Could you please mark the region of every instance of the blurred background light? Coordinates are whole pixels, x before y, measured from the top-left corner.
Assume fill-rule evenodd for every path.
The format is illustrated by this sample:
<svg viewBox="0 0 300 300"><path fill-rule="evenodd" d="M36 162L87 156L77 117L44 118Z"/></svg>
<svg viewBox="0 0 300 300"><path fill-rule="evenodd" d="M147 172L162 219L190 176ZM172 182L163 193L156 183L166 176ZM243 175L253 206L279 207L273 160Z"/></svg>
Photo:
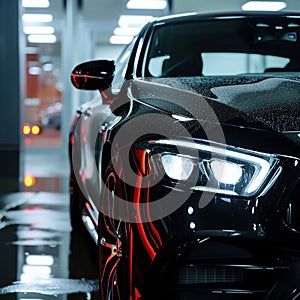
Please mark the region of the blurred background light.
<svg viewBox="0 0 300 300"><path fill-rule="evenodd" d="M22 0L22 6L28 8L48 8L50 5L49 0Z"/></svg>
<svg viewBox="0 0 300 300"><path fill-rule="evenodd" d="M52 255L28 255L26 258L26 264L29 265L42 265L49 266L53 265L54 261L54 259Z"/></svg>
<svg viewBox="0 0 300 300"><path fill-rule="evenodd" d="M45 23L52 22L53 20L53 16L50 14L23 14L22 18L23 22L28 23L33 23L37 22L38 23Z"/></svg>
<svg viewBox="0 0 300 300"><path fill-rule="evenodd" d="M55 43L56 41L56 36L52 34L53 35L37 35L33 34L28 36L28 41L31 43Z"/></svg>
<svg viewBox="0 0 300 300"><path fill-rule="evenodd" d="M24 26L23 29L24 33L27 34L53 34L55 31L53 26Z"/></svg>
<svg viewBox="0 0 300 300"><path fill-rule="evenodd" d="M113 32L115 36L116 35L123 35L127 36L129 35L133 36L137 35L140 31L140 27L116 27Z"/></svg>
<svg viewBox="0 0 300 300"><path fill-rule="evenodd" d="M115 35L111 36L109 41L110 41L111 44L128 44L133 40L133 36L127 36L123 35L117 36L119 35Z"/></svg>
<svg viewBox="0 0 300 300"><path fill-rule="evenodd" d="M283 9L287 6L285 2L279 1L249 1L242 5L242 10L247 11L279 11Z"/></svg>
<svg viewBox="0 0 300 300"><path fill-rule="evenodd" d="M119 26L122 27L141 27L153 19L153 16L149 15L121 15L118 21Z"/></svg>
<svg viewBox="0 0 300 300"><path fill-rule="evenodd" d="M25 187L31 187L35 185L36 181L35 177L31 175L25 175L23 181Z"/></svg>
<svg viewBox="0 0 300 300"><path fill-rule="evenodd" d="M131 0L127 2L126 7L128 9L165 9L167 6L167 2L164 0Z"/></svg>

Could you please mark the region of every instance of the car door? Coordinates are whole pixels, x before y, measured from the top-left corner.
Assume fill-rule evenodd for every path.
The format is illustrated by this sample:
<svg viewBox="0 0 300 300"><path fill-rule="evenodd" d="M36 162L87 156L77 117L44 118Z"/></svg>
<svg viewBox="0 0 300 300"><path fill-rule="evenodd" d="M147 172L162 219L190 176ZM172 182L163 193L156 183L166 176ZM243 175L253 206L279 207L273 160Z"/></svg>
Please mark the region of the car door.
<svg viewBox="0 0 300 300"><path fill-rule="evenodd" d="M101 138L102 132L107 120L112 113L108 104L104 104L100 95L97 95L92 101L85 104L84 109L82 110L77 129L80 141L81 153L79 158L80 160L78 172L80 176L85 197L91 204L93 211L96 211L95 204L99 201L100 189L100 177L98 165L99 147L102 148ZM96 215L94 220L97 220Z"/></svg>

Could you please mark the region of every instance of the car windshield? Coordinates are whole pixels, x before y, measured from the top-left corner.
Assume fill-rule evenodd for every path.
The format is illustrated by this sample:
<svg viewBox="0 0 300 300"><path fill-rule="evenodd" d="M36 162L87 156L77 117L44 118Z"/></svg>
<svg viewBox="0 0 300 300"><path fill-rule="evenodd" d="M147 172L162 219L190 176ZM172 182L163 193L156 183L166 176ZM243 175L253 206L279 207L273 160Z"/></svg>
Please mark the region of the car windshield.
<svg viewBox="0 0 300 300"><path fill-rule="evenodd" d="M156 25L148 52L146 74L155 77L190 76L215 75L233 75L247 73L281 72L294 72L300 70L299 51L299 39L300 19L279 17L260 18L248 17L239 17L230 19L223 18L198 21Z"/></svg>

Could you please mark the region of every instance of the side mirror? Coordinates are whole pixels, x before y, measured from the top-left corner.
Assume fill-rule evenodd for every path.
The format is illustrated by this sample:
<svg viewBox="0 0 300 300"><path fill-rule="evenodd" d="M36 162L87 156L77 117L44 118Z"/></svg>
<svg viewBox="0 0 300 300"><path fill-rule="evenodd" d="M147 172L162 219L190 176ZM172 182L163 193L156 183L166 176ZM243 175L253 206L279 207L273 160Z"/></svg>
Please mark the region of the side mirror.
<svg viewBox="0 0 300 300"><path fill-rule="evenodd" d="M110 86L113 79L114 73L115 68L114 61L108 60L96 60L82 63L76 66L73 70L71 74L71 81L74 86L79 89L90 90L100 90L98 89L104 90Z"/></svg>

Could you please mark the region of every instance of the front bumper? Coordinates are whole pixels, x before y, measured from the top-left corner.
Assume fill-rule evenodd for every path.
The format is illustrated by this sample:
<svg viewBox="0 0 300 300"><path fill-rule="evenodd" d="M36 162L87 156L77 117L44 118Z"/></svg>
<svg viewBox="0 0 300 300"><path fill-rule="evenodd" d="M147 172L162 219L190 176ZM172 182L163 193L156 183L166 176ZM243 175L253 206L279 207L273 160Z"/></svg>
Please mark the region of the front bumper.
<svg viewBox="0 0 300 300"><path fill-rule="evenodd" d="M293 267L294 263L300 260L300 194L299 167L294 158L286 158L282 163L282 171L273 186L258 197L249 199L245 199L216 195L204 206L199 202L202 192L193 192L185 203L171 215L155 223L162 233L163 243L152 263L146 282L145 294L153 297L153 286L159 286L164 292L162 299L262 299L283 276ZM165 184L164 189L172 187Z"/></svg>

